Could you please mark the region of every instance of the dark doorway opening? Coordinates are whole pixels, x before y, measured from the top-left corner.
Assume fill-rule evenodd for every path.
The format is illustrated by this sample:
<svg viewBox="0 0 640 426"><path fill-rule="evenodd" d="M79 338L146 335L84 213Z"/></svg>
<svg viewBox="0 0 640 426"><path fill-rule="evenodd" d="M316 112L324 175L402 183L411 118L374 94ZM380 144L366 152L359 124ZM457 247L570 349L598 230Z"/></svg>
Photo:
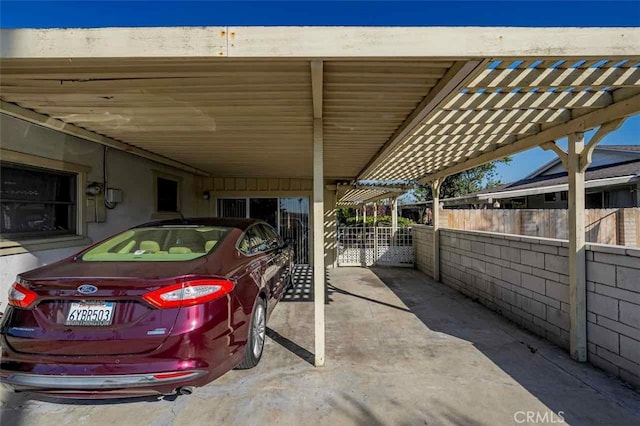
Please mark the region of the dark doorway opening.
<svg viewBox="0 0 640 426"><path fill-rule="evenodd" d="M278 198L249 198L249 217L262 220L268 223L275 228L278 229L278 223L277 219L278 213Z"/></svg>

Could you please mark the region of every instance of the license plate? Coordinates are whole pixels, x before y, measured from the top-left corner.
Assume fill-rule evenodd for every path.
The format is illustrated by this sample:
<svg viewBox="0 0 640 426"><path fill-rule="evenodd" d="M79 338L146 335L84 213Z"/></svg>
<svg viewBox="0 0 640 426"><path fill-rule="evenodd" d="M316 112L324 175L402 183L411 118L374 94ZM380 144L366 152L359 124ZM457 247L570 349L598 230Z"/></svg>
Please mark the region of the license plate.
<svg viewBox="0 0 640 426"><path fill-rule="evenodd" d="M109 326L112 322L114 302L98 301L83 301L81 302L72 302L66 319L65 325L80 326Z"/></svg>

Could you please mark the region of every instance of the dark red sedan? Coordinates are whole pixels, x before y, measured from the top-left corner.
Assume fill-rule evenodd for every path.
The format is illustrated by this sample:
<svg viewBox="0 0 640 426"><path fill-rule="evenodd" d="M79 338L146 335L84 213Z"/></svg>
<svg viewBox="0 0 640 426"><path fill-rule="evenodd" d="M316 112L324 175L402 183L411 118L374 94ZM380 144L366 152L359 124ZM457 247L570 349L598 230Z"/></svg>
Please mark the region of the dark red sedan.
<svg viewBox="0 0 640 426"><path fill-rule="evenodd" d="M234 368L251 368L258 364L262 354L267 320L291 281L293 252L270 225L260 221L245 219L206 218L152 222L130 229L101 242L67 259L20 275L10 291L9 305L0 327L1 338L0 383L16 391L31 391L59 396L104 398L155 394L188 393Z"/></svg>

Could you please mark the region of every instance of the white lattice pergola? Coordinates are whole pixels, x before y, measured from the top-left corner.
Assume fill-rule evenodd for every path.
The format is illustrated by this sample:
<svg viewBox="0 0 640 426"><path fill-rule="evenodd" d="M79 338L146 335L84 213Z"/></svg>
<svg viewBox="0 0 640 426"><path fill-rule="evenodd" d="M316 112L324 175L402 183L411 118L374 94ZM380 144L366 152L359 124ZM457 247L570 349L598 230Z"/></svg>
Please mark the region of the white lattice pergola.
<svg viewBox="0 0 640 426"><path fill-rule="evenodd" d="M403 134L390 140L381 154L365 168L359 177L363 179L399 179L431 184L434 196L434 205L439 206L439 191L442 180L448 176L505 156L537 146L556 151L569 174L569 268L571 332L571 354L576 360L586 361L586 297L584 193L584 173L590 164L593 149L604 136L619 127L625 118L640 111L640 56L600 56L595 58L566 57L546 58L492 58L481 61L436 105L429 106L419 113L421 118L408 125ZM434 208L434 277L439 280L439 208ZM556 144L556 139L569 137L569 148L566 152ZM600 129L585 146L584 132L596 128Z"/></svg>
<svg viewBox="0 0 640 426"><path fill-rule="evenodd" d="M584 131L598 126L610 118L626 116L636 111L640 100L640 57L615 57L592 59L566 58L543 59L527 58L519 59L509 58L484 60L449 94L402 138L388 148L385 156L364 170L360 179L401 179L425 182L464 170L469 165L468 160L475 159L474 164L480 164L483 159L496 158L566 136L568 126Z"/></svg>
<svg viewBox="0 0 640 426"><path fill-rule="evenodd" d="M339 184L334 187L337 193L337 205L357 205L371 203L383 199L392 198L396 198L411 189L414 185L391 183L386 184L380 183L370 184ZM328 187L333 190L333 186Z"/></svg>
<svg viewBox="0 0 640 426"><path fill-rule="evenodd" d="M384 197L390 192L386 190L376 189L352 189L346 191L344 195L338 200L338 205L359 205L364 203L375 198Z"/></svg>
<svg viewBox="0 0 640 426"><path fill-rule="evenodd" d="M629 116L640 112L640 28L424 28L226 27L184 28L25 29L0 31L2 113L202 175L220 177L313 178L313 239L315 334L315 364L323 365L325 352L324 306L325 286L324 230L325 206L325 186L354 181L415 181L431 184L437 207L440 183L446 176L537 146L556 151L569 171L571 355L577 360L586 360L586 291L584 245L584 173L596 143ZM351 187L337 197L341 203L362 203L394 194L384 188ZM438 210L434 209L434 277L438 280ZM554 141L568 136L570 149L563 151ZM585 145L584 131L600 128L594 137Z"/></svg>

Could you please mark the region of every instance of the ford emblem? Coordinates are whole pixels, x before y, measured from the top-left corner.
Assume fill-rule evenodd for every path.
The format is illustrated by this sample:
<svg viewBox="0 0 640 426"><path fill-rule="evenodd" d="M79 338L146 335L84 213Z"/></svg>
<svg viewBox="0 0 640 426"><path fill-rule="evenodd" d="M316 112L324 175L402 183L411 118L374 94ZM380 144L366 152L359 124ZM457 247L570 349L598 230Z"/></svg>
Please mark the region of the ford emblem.
<svg viewBox="0 0 640 426"><path fill-rule="evenodd" d="M77 288L77 291L82 294L87 295L93 294L97 292L98 290L99 289L95 286L90 284L83 284Z"/></svg>

